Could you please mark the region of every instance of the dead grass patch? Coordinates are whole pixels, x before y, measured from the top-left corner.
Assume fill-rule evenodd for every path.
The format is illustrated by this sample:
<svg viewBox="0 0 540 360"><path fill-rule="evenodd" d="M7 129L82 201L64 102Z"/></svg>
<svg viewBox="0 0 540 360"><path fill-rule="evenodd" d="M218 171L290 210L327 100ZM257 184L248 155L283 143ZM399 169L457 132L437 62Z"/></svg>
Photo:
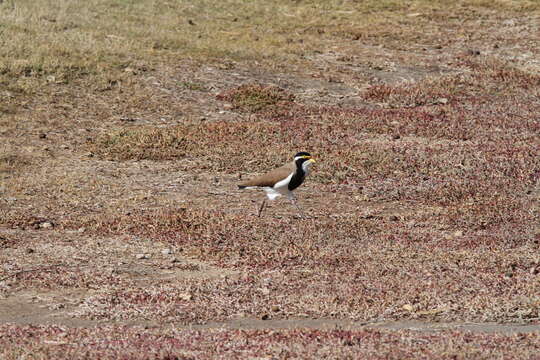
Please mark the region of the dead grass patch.
<svg viewBox="0 0 540 360"><path fill-rule="evenodd" d="M371 86L362 95L366 100L375 101L397 108L431 105L438 105L459 102L474 101L478 99L485 101L501 95L508 96L515 96L519 94L528 95L531 89L537 89L540 83L540 76L522 71L500 61L488 60L481 62L474 62L465 58L461 65L466 72L459 74L427 79L416 83L392 85L385 84Z"/></svg>
<svg viewBox="0 0 540 360"><path fill-rule="evenodd" d="M218 99L230 102L235 110L253 112L257 112L267 108L270 106L287 106L287 104L294 100L294 95L285 93L285 90L274 86L264 86L257 84L247 84L218 95Z"/></svg>
<svg viewBox="0 0 540 360"><path fill-rule="evenodd" d="M283 0L271 7L261 1L246 3L229 0L217 4L208 0L195 3L186 0L176 2L104 3L98 0L88 1L83 4L59 4L46 0L17 2L5 1L1 5L4 36L13 40L4 44L5 54L0 72L11 82L20 76L31 78L53 76L68 82L75 77L103 74L138 60L174 63L179 57L218 62L254 60L276 67L293 63L310 66L306 58L315 51L326 51L344 40L401 46L406 42L420 43L434 41L443 31L438 24L442 18L456 27L463 26L463 20L473 28L477 18L495 11L504 11L507 17L538 11L538 5L533 1L517 4L500 1L491 3L470 1L451 4L422 0L400 5L391 0L342 3L336 0L323 3L292 3ZM355 48L348 46L350 52Z"/></svg>
<svg viewBox="0 0 540 360"><path fill-rule="evenodd" d="M5 153L0 155L0 174L12 174L20 171L27 165L31 164L30 157L19 154L13 153Z"/></svg>
<svg viewBox="0 0 540 360"><path fill-rule="evenodd" d="M486 356L496 358L518 353L524 358L535 358L540 341L538 334L503 335L462 333L454 331L429 332L376 330L372 329L352 330L325 330L305 329L283 330L247 330L213 329L205 330L161 329L119 326L99 326L91 329L79 328L67 328L55 326L3 325L0 329L2 348L0 354L8 360L17 359L23 354L30 352L36 356L61 359L97 358L106 359L130 358L135 359L151 359L194 358L209 359L217 357L229 359L241 357L257 357L263 354L273 357L299 356L306 358L333 358L361 357L367 359L429 357L442 353L449 358L481 358Z"/></svg>
<svg viewBox="0 0 540 360"><path fill-rule="evenodd" d="M140 160L144 159L159 160L167 160L180 158L186 155L192 146L187 139L185 127L165 128L152 128L121 130L109 135L104 136L101 140L93 149L97 154L107 154L106 157L118 160L127 160L131 159Z"/></svg>
<svg viewBox="0 0 540 360"><path fill-rule="evenodd" d="M540 263L534 252L534 234L525 230L532 220L501 218L493 220L505 223L475 228L463 223L442 231L435 228L445 224L423 215L411 215L398 219L347 217L303 220L248 217L244 215L194 209L171 209L154 212L142 212L115 218L90 219L84 226L93 232L107 236L117 234L148 237L181 249L184 253L226 268L232 268L245 274L239 278L208 281L203 284L191 281L157 284L152 288L135 288L97 294L78 309L80 317L132 319L142 312L148 316L189 323L232 318L238 314L261 317L275 305L280 310L272 317L281 318L296 314L316 318L327 317L376 320L405 318L416 319L428 317L442 320L523 321L536 318L540 309L536 300L536 269Z"/></svg>

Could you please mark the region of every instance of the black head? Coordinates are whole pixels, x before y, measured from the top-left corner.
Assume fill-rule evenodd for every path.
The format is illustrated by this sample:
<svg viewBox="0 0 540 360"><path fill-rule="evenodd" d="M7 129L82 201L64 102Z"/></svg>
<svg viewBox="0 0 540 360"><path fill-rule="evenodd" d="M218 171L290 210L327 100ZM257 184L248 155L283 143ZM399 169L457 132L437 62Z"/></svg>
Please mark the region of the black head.
<svg viewBox="0 0 540 360"><path fill-rule="evenodd" d="M299 157L311 157L311 155L307 152L299 152L295 155L295 159Z"/></svg>
<svg viewBox="0 0 540 360"><path fill-rule="evenodd" d="M295 162L297 167L299 168L303 166L308 168L311 164L315 162L315 161L312 157L308 152L300 152L295 155L294 160ZM306 163L305 165L303 164Z"/></svg>

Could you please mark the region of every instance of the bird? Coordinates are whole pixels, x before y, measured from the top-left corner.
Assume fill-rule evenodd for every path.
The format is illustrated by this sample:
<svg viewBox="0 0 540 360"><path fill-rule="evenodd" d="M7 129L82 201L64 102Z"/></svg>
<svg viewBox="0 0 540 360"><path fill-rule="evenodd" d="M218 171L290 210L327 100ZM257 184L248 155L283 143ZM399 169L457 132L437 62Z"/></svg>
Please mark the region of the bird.
<svg viewBox="0 0 540 360"><path fill-rule="evenodd" d="M304 214L298 203L293 191L303 183L306 177L310 172L310 167L316 162L308 152L300 151L294 157L294 161L255 178L238 184L238 189L243 189L262 188L266 193L267 198L264 199L258 211L258 217L260 217L265 207L267 199L274 200L281 196L286 195L303 217Z"/></svg>

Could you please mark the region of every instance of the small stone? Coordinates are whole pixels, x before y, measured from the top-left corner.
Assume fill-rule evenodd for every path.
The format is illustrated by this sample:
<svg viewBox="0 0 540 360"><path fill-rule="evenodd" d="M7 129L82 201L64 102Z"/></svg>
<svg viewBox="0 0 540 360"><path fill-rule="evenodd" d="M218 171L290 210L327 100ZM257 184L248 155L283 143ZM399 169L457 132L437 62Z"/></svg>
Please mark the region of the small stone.
<svg viewBox="0 0 540 360"><path fill-rule="evenodd" d="M393 215L389 217L389 220L392 221L398 221L399 219L399 217L395 215Z"/></svg>
<svg viewBox="0 0 540 360"><path fill-rule="evenodd" d="M270 294L270 290L269 289L265 287L266 288L262 288L261 291L264 295L268 295Z"/></svg>
<svg viewBox="0 0 540 360"><path fill-rule="evenodd" d="M412 312L414 309L413 305L409 304L406 304L402 306L402 309L409 312Z"/></svg>
<svg viewBox="0 0 540 360"><path fill-rule="evenodd" d="M43 222L39 224L39 228L45 229L49 229L54 227L54 224L51 222L45 221L47 222Z"/></svg>
<svg viewBox="0 0 540 360"><path fill-rule="evenodd" d="M177 263L182 262L177 258L172 258L171 261L171 263Z"/></svg>
<svg viewBox="0 0 540 360"><path fill-rule="evenodd" d="M143 253L139 254L136 255L136 259L142 260L144 259L148 259L151 257L147 254L141 254Z"/></svg>
<svg viewBox="0 0 540 360"><path fill-rule="evenodd" d="M80 228L76 231L79 233L83 233L87 230L83 227Z"/></svg>
<svg viewBox="0 0 540 360"><path fill-rule="evenodd" d="M65 145L61 145L61 148L65 150L69 149L69 146L64 144Z"/></svg>
<svg viewBox="0 0 540 360"><path fill-rule="evenodd" d="M35 252L35 250L31 248L26 248L25 251L27 254L31 254Z"/></svg>
<svg viewBox="0 0 540 360"><path fill-rule="evenodd" d="M189 301L193 299L193 296L191 294L187 293L182 293L180 294L179 294L178 298L182 300Z"/></svg>
<svg viewBox="0 0 540 360"><path fill-rule="evenodd" d="M529 273L532 275L537 275L539 273L539 269L535 266L534 266L529 269Z"/></svg>
<svg viewBox="0 0 540 360"><path fill-rule="evenodd" d="M508 279L512 278L513 277L513 273L512 272L509 272L505 273L504 277Z"/></svg>
<svg viewBox="0 0 540 360"><path fill-rule="evenodd" d="M168 248L164 249L160 252L164 255L167 255L172 254L172 250Z"/></svg>
<svg viewBox="0 0 540 360"><path fill-rule="evenodd" d="M47 138L47 134L43 133L41 133L40 135L39 133L39 138L42 139L43 139Z"/></svg>
<svg viewBox="0 0 540 360"><path fill-rule="evenodd" d="M459 237L463 236L463 231L459 230L457 231L455 231L453 235L455 236L453 237Z"/></svg>
<svg viewBox="0 0 540 360"><path fill-rule="evenodd" d="M269 314L264 314L261 318L261 320L269 320L270 318Z"/></svg>
<svg viewBox="0 0 540 360"><path fill-rule="evenodd" d="M279 306L275 305L273 305L271 309L273 312L279 312L281 310Z"/></svg>
<svg viewBox="0 0 540 360"><path fill-rule="evenodd" d="M436 101L437 104L446 104L448 103L448 99L446 98L438 98Z"/></svg>
<svg viewBox="0 0 540 360"><path fill-rule="evenodd" d="M393 140L397 140L400 139L400 135L399 134L395 134L394 136L393 134Z"/></svg>

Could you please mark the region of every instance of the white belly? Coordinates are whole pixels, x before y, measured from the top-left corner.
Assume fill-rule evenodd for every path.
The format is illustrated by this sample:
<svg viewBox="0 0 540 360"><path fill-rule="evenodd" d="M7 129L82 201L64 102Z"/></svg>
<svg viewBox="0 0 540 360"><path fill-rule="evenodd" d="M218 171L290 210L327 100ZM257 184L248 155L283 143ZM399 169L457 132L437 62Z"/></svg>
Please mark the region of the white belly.
<svg viewBox="0 0 540 360"><path fill-rule="evenodd" d="M274 200L279 197L285 195L289 197L291 196L291 193L288 188L288 185L293 175L293 173L286 178L276 183L273 188L267 187L264 188L265 191L267 196L270 200Z"/></svg>

